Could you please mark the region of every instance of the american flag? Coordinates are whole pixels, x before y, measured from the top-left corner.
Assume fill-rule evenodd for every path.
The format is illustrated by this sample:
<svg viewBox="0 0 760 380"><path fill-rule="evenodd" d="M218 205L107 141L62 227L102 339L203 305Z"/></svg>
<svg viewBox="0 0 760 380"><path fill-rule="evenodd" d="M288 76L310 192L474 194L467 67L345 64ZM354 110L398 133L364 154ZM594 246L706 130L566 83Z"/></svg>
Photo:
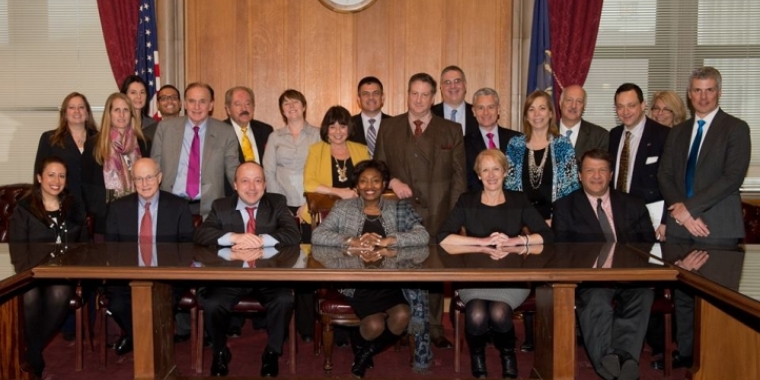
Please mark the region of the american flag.
<svg viewBox="0 0 760 380"><path fill-rule="evenodd" d="M155 12L154 8L155 0L142 0L140 3L138 20L135 68L135 75L140 76L148 85L147 89L149 102L149 115L154 118L158 118L157 97L157 91L160 87L160 76L157 37Z"/></svg>

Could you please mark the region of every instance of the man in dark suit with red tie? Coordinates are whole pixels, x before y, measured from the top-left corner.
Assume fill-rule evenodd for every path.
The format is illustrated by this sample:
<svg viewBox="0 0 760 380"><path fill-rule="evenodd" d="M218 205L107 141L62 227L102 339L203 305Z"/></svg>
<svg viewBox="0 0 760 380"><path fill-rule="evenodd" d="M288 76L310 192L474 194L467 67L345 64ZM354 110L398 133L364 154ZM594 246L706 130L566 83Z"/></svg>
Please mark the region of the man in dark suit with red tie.
<svg viewBox="0 0 760 380"><path fill-rule="evenodd" d="M286 200L282 194L266 193L266 183L262 166L253 162L245 162L238 167L235 174L235 196L218 199L212 203L211 212L195 233L194 240L197 244L225 246L232 247L232 251L244 256L246 251L251 253L243 263L243 267L255 267L255 260L261 257L259 248L295 245L300 243L300 232L293 216L287 207ZM287 324L293 309L293 292L291 288L239 287L205 287L199 294L199 301L204 309L204 322L212 342L213 356L210 376L227 376L231 354L226 342L232 307L246 295L252 293L260 300L267 310L266 320L268 340L262 356L261 377L277 377L279 369L278 363L286 333Z"/></svg>
<svg viewBox="0 0 760 380"><path fill-rule="evenodd" d="M500 117L500 101L498 93L494 90L490 88L482 88L475 92L473 96L473 103L472 108L478 123L478 127L476 133L472 133L464 137L466 160L466 166L468 185L468 190L473 191L482 190L483 186L474 170L475 160L478 154L485 149L497 149L504 152L511 138L521 135L521 133L502 127L497 124Z"/></svg>
<svg viewBox="0 0 760 380"><path fill-rule="evenodd" d="M440 85L442 102L435 105L431 108L431 112L435 115L451 121L460 124L462 135L465 136L476 132L478 125L477 121L472 111L472 105L465 102L465 98L467 91L467 84L465 75L462 69L454 65L450 65L442 70L440 78Z"/></svg>
<svg viewBox="0 0 760 380"><path fill-rule="evenodd" d="M159 243L192 242L194 229L192 216L187 202L182 198L165 191L160 191L159 187L162 177L157 164L151 158L141 158L133 163L132 174L136 192L116 200L110 204L107 215L105 241L110 242L138 242L139 257L137 261L138 265L147 267L159 265L154 244ZM108 286L107 290L109 301L109 310L117 323L126 333L115 346L117 354L122 355L133 350L131 291L129 286Z"/></svg>
<svg viewBox="0 0 760 380"><path fill-rule="evenodd" d="M611 189L610 183L613 176L611 155L604 150L592 149L582 155L580 174L582 188L555 202L552 224L557 242L607 242L594 266L598 268L614 267L614 243L655 243L655 237L648 211L643 201L637 197ZM604 287L580 286L576 292L578 321L589 358L598 374L608 380L634 380L639 378L639 359L642 348L654 293L652 289L621 285L614 287Z"/></svg>
<svg viewBox="0 0 760 380"><path fill-rule="evenodd" d="M381 124L384 119L391 117L381 111L384 104L384 91L383 86L379 79L373 76L369 76L361 79L358 85L358 92L357 101L361 109L360 113L352 117L354 129L353 135L349 136L349 140L355 142L367 145L370 157L373 157L378 132Z"/></svg>

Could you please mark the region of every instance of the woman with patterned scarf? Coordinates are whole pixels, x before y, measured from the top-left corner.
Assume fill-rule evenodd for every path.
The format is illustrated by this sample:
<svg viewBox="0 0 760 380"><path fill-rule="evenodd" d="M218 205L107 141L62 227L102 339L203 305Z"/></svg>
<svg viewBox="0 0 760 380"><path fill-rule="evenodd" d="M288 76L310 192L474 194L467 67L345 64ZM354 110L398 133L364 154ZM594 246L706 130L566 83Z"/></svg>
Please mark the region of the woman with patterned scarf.
<svg viewBox="0 0 760 380"><path fill-rule="evenodd" d="M85 145L82 161L82 184L84 199L88 212L94 215L94 234L103 236L104 232L107 204L114 200L134 192L134 187L131 171L133 163L140 158L149 156L149 149L141 130L141 121L132 104L125 94L113 93L108 97L104 109L100 133L88 139Z"/></svg>

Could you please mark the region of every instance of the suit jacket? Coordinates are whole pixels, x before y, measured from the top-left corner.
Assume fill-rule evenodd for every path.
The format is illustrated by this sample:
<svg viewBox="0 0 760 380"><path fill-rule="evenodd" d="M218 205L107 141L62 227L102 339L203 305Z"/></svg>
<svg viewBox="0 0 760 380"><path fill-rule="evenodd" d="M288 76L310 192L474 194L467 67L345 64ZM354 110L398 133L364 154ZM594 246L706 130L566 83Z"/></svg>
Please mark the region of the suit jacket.
<svg viewBox="0 0 760 380"><path fill-rule="evenodd" d="M557 200L554 205L552 224L557 242L606 242L605 237L598 219L595 208L591 205L584 190L579 189L565 197ZM618 243L634 243L655 242L655 234L648 211L645 204L640 198L614 190L610 188L610 199L616 236Z"/></svg>
<svg viewBox="0 0 760 380"><path fill-rule="evenodd" d="M472 104L465 102L465 130L464 137L472 133L477 132L479 125L477 120L474 115L472 108ZM431 112L435 115L443 118L447 120L450 115L444 115L444 108L443 103L438 103L431 108ZM461 125L460 130L461 132Z"/></svg>
<svg viewBox="0 0 760 380"><path fill-rule="evenodd" d="M703 140L699 153L694 180L694 196L686 199L685 176L692 131L696 120L692 118L674 127L668 138L658 176L663 196L668 204L683 202L694 218L701 218L710 230L709 238L743 238L745 234L739 189L744 180L749 165L751 145L749 128L746 122L719 110L715 116ZM667 218L667 234L683 238L690 238L689 234L685 227L677 225L673 218Z"/></svg>
<svg viewBox="0 0 760 380"><path fill-rule="evenodd" d="M580 160L583 154L589 150L597 148L604 150L608 150L609 144L609 131L597 125L582 119L578 132L577 130L578 136L574 149L576 153L576 157Z"/></svg>
<svg viewBox="0 0 760 380"><path fill-rule="evenodd" d="M473 191L482 190L483 186L474 170L475 160L478 154L482 151L488 149L481 135L479 125L475 132L464 137L466 160L467 181L468 191ZM499 126L497 126L498 139L500 145L498 149L504 152L511 139L522 134L521 132L514 131L510 129Z"/></svg>
<svg viewBox="0 0 760 380"><path fill-rule="evenodd" d="M12 243L55 243L58 236L58 231L48 223L37 218L31 211L31 201L29 196L25 196L19 200L15 208L13 208L11 217L8 226L8 241ZM86 242L88 239L88 234L85 207L80 198L72 195L68 195L71 206L66 215L65 220L65 228L61 235L63 245L69 245L78 242Z"/></svg>
<svg viewBox="0 0 760 380"><path fill-rule="evenodd" d="M50 156L58 156L66 163L67 169L66 187L71 194L81 198L82 197L81 182L82 173L81 166L82 152L80 152L72 136L69 132L64 136L63 147L51 145L50 139L54 132L52 130L43 133L40 138L33 170L35 170L41 161ZM97 131L87 131L88 138L97 134Z"/></svg>
<svg viewBox="0 0 760 380"><path fill-rule="evenodd" d="M225 173L230 185L234 182L235 172L239 164L238 147L239 143L236 136L229 126L209 116L203 145L200 190L201 197L200 208L200 215L208 215L213 201L224 196L224 189ZM187 117L178 117L160 121L152 145L151 156L158 164L163 174L163 180L161 184L161 190L171 192L177 176L185 125L188 119Z"/></svg>
<svg viewBox="0 0 760 380"><path fill-rule="evenodd" d="M256 235L268 234L278 241L280 246L299 244L300 240L300 233L294 217L288 209L285 197L281 194L265 193L260 200L256 215ZM236 208L239 196L235 196L214 200L211 211L200 227L194 233L194 243L208 246L215 245L220 237L230 232L235 233L245 233L246 229L241 214Z"/></svg>
<svg viewBox="0 0 760 380"><path fill-rule="evenodd" d="M351 141L362 144L367 145L366 137L362 120L361 113L352 116L351 120L353 124L354 128L353 135L348 138L349 141ZM381 120L385 120L391 118L391 116L385 113L381 113Z"/></svg>
<svg viewBox="0 0 760 380"><path fill-rule="evenodd" d="M332 158L330 144L320 141L310 147L309 152L304 169L304 192L313 192L319 185L333 187L333 171ZM346 142L352 163L354 167L360 162L370 159L368 151L365 145L349 141ZM308 208L308 203L300 216L305 224L311 224L311 218Z"/></svg>
<svg viewBox="0 0 760 380"><path fill-rule="evenodd" d="M670 128L662 125L647 117L644 129L639 144L635 159L632 173L629 173L630 178L630 189L629 194L640 197L647 203L658 201L663 199L657 179L657 175L660 164L660 159L665 148L665 144ZM609 151L613 158L613 162L617 163L618 148L625 128L622 124L610 130ZM647 161L653 157L658 158L647 165ZM612 188L616 185L613 177Z"/></svg>
<svg viewBox="0 0 760 380"><path fill-rule="evenodd" d="M155 243L191 242L194 230L192 216L186 200L166 191L159 191L157 215L153 216L156 226ZM111 242L138 242L139 234L139 197L136 192L111 202L106 219L106 229L105 240Z"/></svg>
<svg viewBox="0 0 760 380"><path fill-rule="evenodd" d="M274 130L271 125L255 120L251 120L249 124L256 143L256 154L260 163L263 160L264 152L269 136ZM242 150L242 146L238 143L239 164L245 162L245 157ZM232 122L230 118L226 118L223 122L231 126L232 126Z"/></svg>
<svg viewBox="0 0 760 380"><path fill-rule="evenodd" d="M387 120L379 131L374 159L385 161L388 165L391 176L409 185L413 193L410 200L415 210L423 218L423 224L430 235L434 237L461 194L466 191L465 157L463 136L459 125L434 115L424 133L419 137L414 137L408 118L408 112Z"/></svg>
<svg viewBox="0 0 760 380"><path fill-rule="evenodd" d="M94 149L98 139L96 135L87 140L85 144L81 162L82 168L82 184L83 200L86 206L87 212L93 215L93 232L99 234L105 233L106 218L108 205L103 170L103 165L97 163L94 157ZM137 139L138 144L142 157L149 157L149 152L146 141Z"/></svg>

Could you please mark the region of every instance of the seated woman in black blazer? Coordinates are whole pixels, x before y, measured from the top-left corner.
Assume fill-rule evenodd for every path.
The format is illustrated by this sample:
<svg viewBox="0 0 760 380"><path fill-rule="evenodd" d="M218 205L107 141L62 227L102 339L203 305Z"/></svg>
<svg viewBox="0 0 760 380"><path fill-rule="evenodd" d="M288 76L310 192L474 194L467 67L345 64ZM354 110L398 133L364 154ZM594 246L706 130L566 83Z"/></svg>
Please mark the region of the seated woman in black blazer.
<svg viewBox="0 0 760 380"><path fill-rule="evenodd" d="M51 251L71 243L87 241L87 231L85 227L85 210L80 198L70 195L65 190L67 170L64 161L56 156L51 156L41 160L36 171L35 184L29 193L20 199L12 214L9 227L9 240L12 247L14 243L56 243L50 247ZM29 290L23 295L24 305L26 352L26 361L32 368L35 375L41 377L45 365L42 354L45 345L55 334L67 315L70 299L73 293L73 285L64 282L39 285Z"/></svg>
<svg viewBox="0 0 760 380"><path fill-rule="evenodd" d="M524 193L507 190L503 188L509 167L505 156L500 150L490 149L481 152L476 158L474 170L483 184L484 190L463 193L438 233L437 240L441 245L482 246L527 246L531 244L551 243L553 239L552 231ZM531 292L529 288L505 288L461 289L459 295L466 308L465 317L466 323L465 330L471 357L471 371L475 378L487 378L485 359L485 341L490 332L495 347L499 350L502 364L502 378L518 378L517 363L515 352L515 334L512 321L513 310L522 304ZM527 235L520 234L525 225L532 232ZM463 226L468 236L459 235Z"/></svg>

